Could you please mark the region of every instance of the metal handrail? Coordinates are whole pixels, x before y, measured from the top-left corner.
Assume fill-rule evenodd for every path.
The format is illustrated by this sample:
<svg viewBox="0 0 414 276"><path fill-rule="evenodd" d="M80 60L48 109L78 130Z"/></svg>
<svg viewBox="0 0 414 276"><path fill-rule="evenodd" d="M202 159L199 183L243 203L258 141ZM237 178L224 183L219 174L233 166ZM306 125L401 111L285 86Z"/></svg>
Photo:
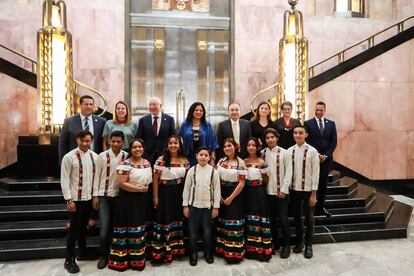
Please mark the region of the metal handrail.
<svg viewBox="0 0 414 276"><path fill-rule="evenodd" d="M393 28L397 27L397 33L403 32L404 28L404 23L412 19L414 19L414 15L402 20L364 39L352 45L321 61L308 68L309 76L311 79L314 75L314 68L336 57L338 58L338 64L339 64L345 61L345 52L346 52L362 44L363 43L368 42L369 49L375 45L375 37ZM268 87L257 92L253 98L251 102L251 110L255 115L255 111L253 109L254 100L260 95L276 86L277 86L278 82Z"/></svg>
<svg viewBox="0 0 414 276"><path fill-rule="evenodd" d="M251 112L255 115L256 115L256 113L253 107L253 105L257 97L272 89L273 88L277 87L278 83L278 82L268 87L257 92L252 99L250 105Z"/></svg>
<svg viewBox="0 0 414 276"><path fill-rule="evenodd" d="M104 106L103 111L97 116L102 116L107 110L107 99L103 96L101 92L81 82L77 80L73 79L73 81L77 87L78 85L95 93L102 99L104 103ZM75 88L75 91L77 91L77 88Z"/></svg>
<svg viewBox="0 0 414 276"><path fill-rule="evenodd" d="M103 112L102 112L97 116L102 116L107 110L107 99L103 96L101 92L77 80L73 79L73 81L75 85L75 93L78 91L76 86L80 86L96 94L103 100L104 104ZM1 44L0 43L0 47L9 51L31 62L32 64L32 73L36 74L36 70L37 62L29 57L14 50L8 47Z"/></svg>
<svg viewBox="0 0 414 276"><path fill-rule="evenodd" d="M393 28L397 27L397 33L403 32L404 28L404 23L409 20L414 19L414 16L410 16L384 29L369 36L369 37L362 40L346 48L327 58L326 58L310 67L309 68L309 73L310 77L313 77L314 69L316 67L336 57L338 58L338 64L339 64L345 61L344 57L346 52L366 42L368 42L368 47L370 48L374 46L375 44L375 37Z"/></svg>

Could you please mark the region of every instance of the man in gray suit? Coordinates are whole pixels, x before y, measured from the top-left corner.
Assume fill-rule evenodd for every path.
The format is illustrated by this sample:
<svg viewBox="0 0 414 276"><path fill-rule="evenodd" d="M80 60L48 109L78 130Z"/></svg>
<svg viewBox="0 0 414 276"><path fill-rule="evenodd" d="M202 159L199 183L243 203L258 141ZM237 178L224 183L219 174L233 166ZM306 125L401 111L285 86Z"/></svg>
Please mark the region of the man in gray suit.
<svg viewBox="0 0 414 276"><path fill-rule="evenodd" d="M248 157L247 149L246 148L248 139L252 136L249 121L240 118L240 105L236 103L231 103L228 107L229 119L219 123L217 134L218 144L219 142L220 147L218 151L218 158L224 157L223 147L224 145L224 140L227 138L233 138L238 145L238 155L243 159Z"/></svg>
<svg viewBox="0 0 414 276"><path fill-rule="evenodd" d="M60 163L64 155L73 149L77 147L76 139L76 135L79 131L84 130L88 130L93 134L94 138L93 142L90 149L98 154L103 151L102 144L102 134L104 126L106 122L104 119L92 114L94 106L94 99L88 95L84 95L79 99L81 111L79 114L66 118L63 125L59 139L59 163Z"/></svg>

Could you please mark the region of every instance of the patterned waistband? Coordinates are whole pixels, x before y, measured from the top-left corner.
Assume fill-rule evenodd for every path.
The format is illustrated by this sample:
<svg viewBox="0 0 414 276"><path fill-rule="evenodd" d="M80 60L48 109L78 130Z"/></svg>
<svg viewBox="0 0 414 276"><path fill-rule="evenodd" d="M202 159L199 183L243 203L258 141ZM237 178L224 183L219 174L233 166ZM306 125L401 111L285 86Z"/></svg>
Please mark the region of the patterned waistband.
<svg viewBox="0 0 414 276"><path fill-rule="evenodd" d="M176 185L184 183L184 178L177 178L179 179L165 180L160 180L160 183L164 185Z"/></svg>
<svg viewBox="0 0 414 276"><path fill-rule="evenodd" d="M223 186L227 186L231 187L239 185L238 184L238 182L225 181L221 181L221 185Z"/></svg>
<svg viewBox="0 0 414 276"><path fill-rule="evenodd" d="M246 180L245 183L246 187L247 186L253 187L260 186L262 185L262 181L260 180Z"/></svg>

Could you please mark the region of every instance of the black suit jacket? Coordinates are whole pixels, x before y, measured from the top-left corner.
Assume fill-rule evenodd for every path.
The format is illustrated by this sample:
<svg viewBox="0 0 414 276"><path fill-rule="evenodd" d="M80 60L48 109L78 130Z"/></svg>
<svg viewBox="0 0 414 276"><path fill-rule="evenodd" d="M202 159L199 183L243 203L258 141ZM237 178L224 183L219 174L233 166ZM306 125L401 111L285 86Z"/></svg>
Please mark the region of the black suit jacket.
<svg viewBox="0 0 414 276"><path fill-rule="evenodd" d="M307 143L314 147L318 150L319 154L326 155L330 164L333 160L333 153L336 147L337 143L337 134L335 122L331 120L324 119L324 125L325 125L323 134L320 133L319 127L317 122L315 118L307 120L304 124L308 132L308 136L306 140Z"/></svg>
<svg viewBox="0 0 414 276"><path fill-rule="evenodd" d="M137 132L136 137L144 141L144 157L152 164L154 164L157 158L162 155L164 150L167 139L171 135L175 134L175 125L174 118L166 114L161 113L161 124L157 136L154 136L152 130L152 121L151 114L146 115L139 120Z"/></svg>
<svg viewBox="0 0 414 276"><path fill-rule="evenodd" d="M65 119L64 122L59 139L59 164L65 154L78 146L76 142L76 134L83 129L80 115L79 114L72 116ZM93 140L94 147L94 151L99 154L103 150L102 143L102 134L106 121L106 120L102 118L95 115L92 115L94 134L94 142Z"/></svg>
<svg viewBox="0 0 414 276"><path fill-rule="evenodd" d="M224 121L219 123L217 133L217 137L220 147L218 151L218 158L224 157L223 146L225 138L234 138L232 127L230 119ZM239 156L242 158L247 158L248 156L246 148L248 139L252 136L251 131L250 125L249 121L243 119L239 119L240 143L240 149Z"/></svg>

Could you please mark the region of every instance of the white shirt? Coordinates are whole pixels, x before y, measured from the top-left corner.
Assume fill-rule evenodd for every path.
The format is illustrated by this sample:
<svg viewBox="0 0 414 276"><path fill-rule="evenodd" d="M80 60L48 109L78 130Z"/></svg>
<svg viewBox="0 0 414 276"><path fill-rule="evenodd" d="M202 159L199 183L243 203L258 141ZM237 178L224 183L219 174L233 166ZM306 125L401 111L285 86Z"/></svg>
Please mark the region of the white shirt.
<svg viewBox="0 0 414 276"><path fill-rule="evenodd" d="M240 128L239 119L236 120L238 121L233 121L231 118L230 120L233 133L233 137L236 142L236 143L240 143Z"/></svg>
<svg viewBox="0 0 414 276"><path fill-rule="evenodd" d="M269 175L269 179L268 183L266 187L267 191L267 194L272 195L276 195L279 190L285 194L289 194L289 187L291 182L290 179L286 178L287 161L286 150L278 146L271 149L267 148L261 152L265 155L264 158L265 161L268 165ZM279 173L277 177L277 157L279 151ZM279 181L279 187L278 184L278 179Z"/></svg>
<svg viewBox="0 0 414 276"><path fill-rule="evenodd" d="M323 128L325 129L325 120L324 122L325 118L323 116L320 120L322 121ZM318 128L320 129L320 126L319 122L320 124L319 118L315 117L315 119L317 123Z"/></svg>
<svg viewBox="0 0 414 276"><path fill-rule="evenodd" d="M206 208L210 209L212 204L214 209L220 207L221 192L219 175L216 169L210 165L201 166L197 164L189 169L186 178L183 193L183 206L192 206L198 208ZM196 172L194 178L194 172L196 166ZM210 198L213 196L213 199Z"/></svg>
<svg viewBox="0 0 414 276"><path fill-rule="evenodd" d="M158 135L160 128L160 127L162 120L161 121L162 117L162 113L161 112L157 115L155 115L151 113L151 124L152 126L154 122L154 118L155 116L159 117L157 119L157 135Z"/></svg>
<svg viewBox="0 0 414 276"><path fill-rule="evenodd" d="M87 117L88 118L89 130L92 134L93 135L94 135L93 118L92 114ZM85 129L86 124L85 119L86 117L84 115L80 114L81 120L82 129ZM90 146L90 148L93 152L94 148L94 145L93 140Z"/></svg>
<svg viewBox="0 0 414 276"><path fill-rule="evenodd" d="M90 200L92 196L93 181L95 176L94 171L94 166L96 166L96 162L98 155L89 149L86 153L78 148L71 151L64 156L62 160L61 169L61 187L63 195L65 200L84 201ZM82 174L80 174L80 169L82 169ZM82 185L80 185L80 180L82 180ZM79 154L80 160L77 159ZM80 192L80 196L78 195Z"/></svg>
<svg viewBox="0 0 414 276"><path fill-rule="evenodd" d="M117 175L116 168L125 160L127 156L127 152L121 150L121 152L116 156L111 147L110 149L99 154L96 164L96 176L94 180L93 193L93 197L99 196L103 196L114 197L118 196L119 192L119 186L117 180ZM109 169L109 175L107 174Z"/></svg>
<svg viewBox="0 0 414 276"><path fill-rule="evenodd" d="M304 142L301 146L295 145L289 148L286 153L287 157L287 165L286 178L289 179L292 184L290 189L297 191L317 191L318 188L320 164L319 155L316 149ZM305 173L304 184L302 179L303 169L303 163L305 163ZM295 151L294 155L294 168L292 159L293 151ZM304 162L305 150L306 152L306 161Z"/></svg>

